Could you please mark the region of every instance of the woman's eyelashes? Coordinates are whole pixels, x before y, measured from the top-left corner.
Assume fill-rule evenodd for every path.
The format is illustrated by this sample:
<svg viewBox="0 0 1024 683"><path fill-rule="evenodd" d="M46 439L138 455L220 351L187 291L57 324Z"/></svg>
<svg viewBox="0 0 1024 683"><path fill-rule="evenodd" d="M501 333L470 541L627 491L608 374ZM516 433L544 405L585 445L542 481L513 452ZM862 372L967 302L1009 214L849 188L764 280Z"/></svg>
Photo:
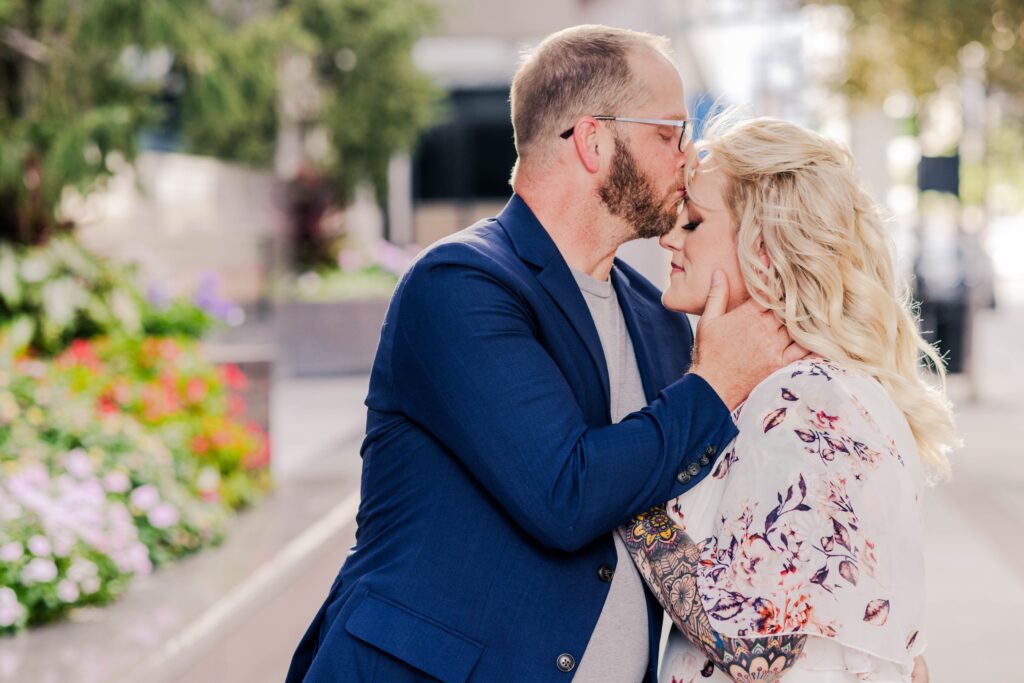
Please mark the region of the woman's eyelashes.
<svg viewBox="0 0 1024 683"><path fill-rule="evenodd" d="M693 231L701 224L702 220L697 218L696 220L692 220L686 223L681 226L684 230L691 232Z"/></svg>

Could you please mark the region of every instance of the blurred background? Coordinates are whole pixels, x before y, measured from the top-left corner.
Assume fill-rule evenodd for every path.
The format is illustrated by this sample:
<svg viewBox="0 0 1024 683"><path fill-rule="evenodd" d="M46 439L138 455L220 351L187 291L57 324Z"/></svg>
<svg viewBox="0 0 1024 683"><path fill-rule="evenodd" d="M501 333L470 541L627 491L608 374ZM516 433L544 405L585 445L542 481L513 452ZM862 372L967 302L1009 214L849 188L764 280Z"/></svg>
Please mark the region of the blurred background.
<svg viewBox="0 0 1024 683"><path fill-rule="evenodd" d="M730 105L808 125L851 146L862 181L886 208L902 269L920 306L921 326L946 354L963 447L954 457L954 477L933 489L925 502L931 681L1018 681L1012 662L1016 619L1024 610L1024 551L1016 540L1024 515L1024 388L1024 6L1017 0L495 0L0 0L0 681L278 681L354 539L365 391L384 309L398 277L421 248L503 207L514 153L507 97L518 56L552 31L580 23L605 23L670 37L693 119ZM667 279L666 257L653 242L626 244L619 254L660 285Z"/></svg>

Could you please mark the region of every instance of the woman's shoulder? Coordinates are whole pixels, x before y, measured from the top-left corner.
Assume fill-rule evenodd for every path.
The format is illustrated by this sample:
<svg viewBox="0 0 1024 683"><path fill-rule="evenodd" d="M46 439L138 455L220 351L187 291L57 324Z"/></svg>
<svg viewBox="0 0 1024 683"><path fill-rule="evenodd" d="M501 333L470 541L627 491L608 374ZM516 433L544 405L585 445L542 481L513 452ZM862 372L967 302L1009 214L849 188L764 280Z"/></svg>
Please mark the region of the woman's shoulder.
<svg viewBox="0 0 1024 683"><path fill-rule="evenodd" d="M882 386L872 377L856 369L848 368L826 359L812 358L797 361L780 369L758 384L734 416L741 429L754 427L752 421L761 418L763 432L771 431L764 428L774 422L778 423L791 413L809 410L827 413L821 418L830 417L836 418L847 415L871 429L880 429L876 418L897 415L899 410Z"/></svg>
<svg viewBox="0 0 1024 683"><path fill-rule="evenodd" d="M795 458L804 451L821 456L817 466L830 468L867 465L873 469L879 462L891 460L916 472L916 445L906 419L881 385L872 377L856 369L847 368L826 359L802 359L775 372L756 387L736 417L739 430L738 447L744 451L778 451L784 457ZM835 456L855 456L852 463L845 458Z"/></svg>

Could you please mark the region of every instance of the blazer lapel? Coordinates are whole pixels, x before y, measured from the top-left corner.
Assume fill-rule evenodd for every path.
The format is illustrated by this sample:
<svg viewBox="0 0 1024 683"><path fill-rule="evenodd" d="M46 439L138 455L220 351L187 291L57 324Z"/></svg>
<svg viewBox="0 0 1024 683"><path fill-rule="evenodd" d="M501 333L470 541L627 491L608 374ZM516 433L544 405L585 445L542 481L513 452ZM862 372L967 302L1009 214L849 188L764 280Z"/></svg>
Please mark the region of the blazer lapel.
<svg viewBox="0 0 1024 683"><path fill-rule="evenodd" d="M656 396L661 387L662 378L657 377L658 367L652 354L651 343L656 333L646 313L649 303L632 288L629 278L617 267L613 267L611 276L634 350L647 402L650 403Z"/></svg>
<svg viewBox="0 0 1024 683"><path fill-rule="evenodd" d="M514 194L497 219L508 235L520 258L541 269L536 278L568 320L584 344L601 380L604 403L610 406L610 393L607 364L595 324L581 292L568 266L543 226L522 199Z"/></svg>

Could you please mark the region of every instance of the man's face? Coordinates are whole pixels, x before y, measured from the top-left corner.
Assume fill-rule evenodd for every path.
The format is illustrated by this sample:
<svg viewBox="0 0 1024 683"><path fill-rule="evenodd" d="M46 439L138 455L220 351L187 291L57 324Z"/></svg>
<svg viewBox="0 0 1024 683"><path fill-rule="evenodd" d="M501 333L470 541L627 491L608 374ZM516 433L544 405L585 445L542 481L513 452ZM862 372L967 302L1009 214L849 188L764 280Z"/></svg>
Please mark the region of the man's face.
<svg viewBox="0 0 1024 683"><path fill-rule="evenodd" d="M610 174L599 190L599 196L611 214L624 219L634 231L632 238L646 238L659 237L671 230L677 215L675 202L666 202L665 196L659 196L655 180L643 171L628 145L617 133L614 137L615 150ZM677 202L679 195L673 195Z"/></svg>
<svg viewBox="0 0 1024 683"><path fill-rule="evenodd" d="M633 230L633 238L659 237L672 229L677 213L677 206L683 195L686 160L692 153L692 146L687 145L682 152L678 149L679 129L673 127L613 121L610 125L614 139L614 152L609 173L599 190L599 196L611 214L622 218ZM660 119L687 119L682 83L675 67L659 53L643 52L632 56L632 67L636 77L644 81L650 97L634 111L612 113L626 116Z"/></svg>

